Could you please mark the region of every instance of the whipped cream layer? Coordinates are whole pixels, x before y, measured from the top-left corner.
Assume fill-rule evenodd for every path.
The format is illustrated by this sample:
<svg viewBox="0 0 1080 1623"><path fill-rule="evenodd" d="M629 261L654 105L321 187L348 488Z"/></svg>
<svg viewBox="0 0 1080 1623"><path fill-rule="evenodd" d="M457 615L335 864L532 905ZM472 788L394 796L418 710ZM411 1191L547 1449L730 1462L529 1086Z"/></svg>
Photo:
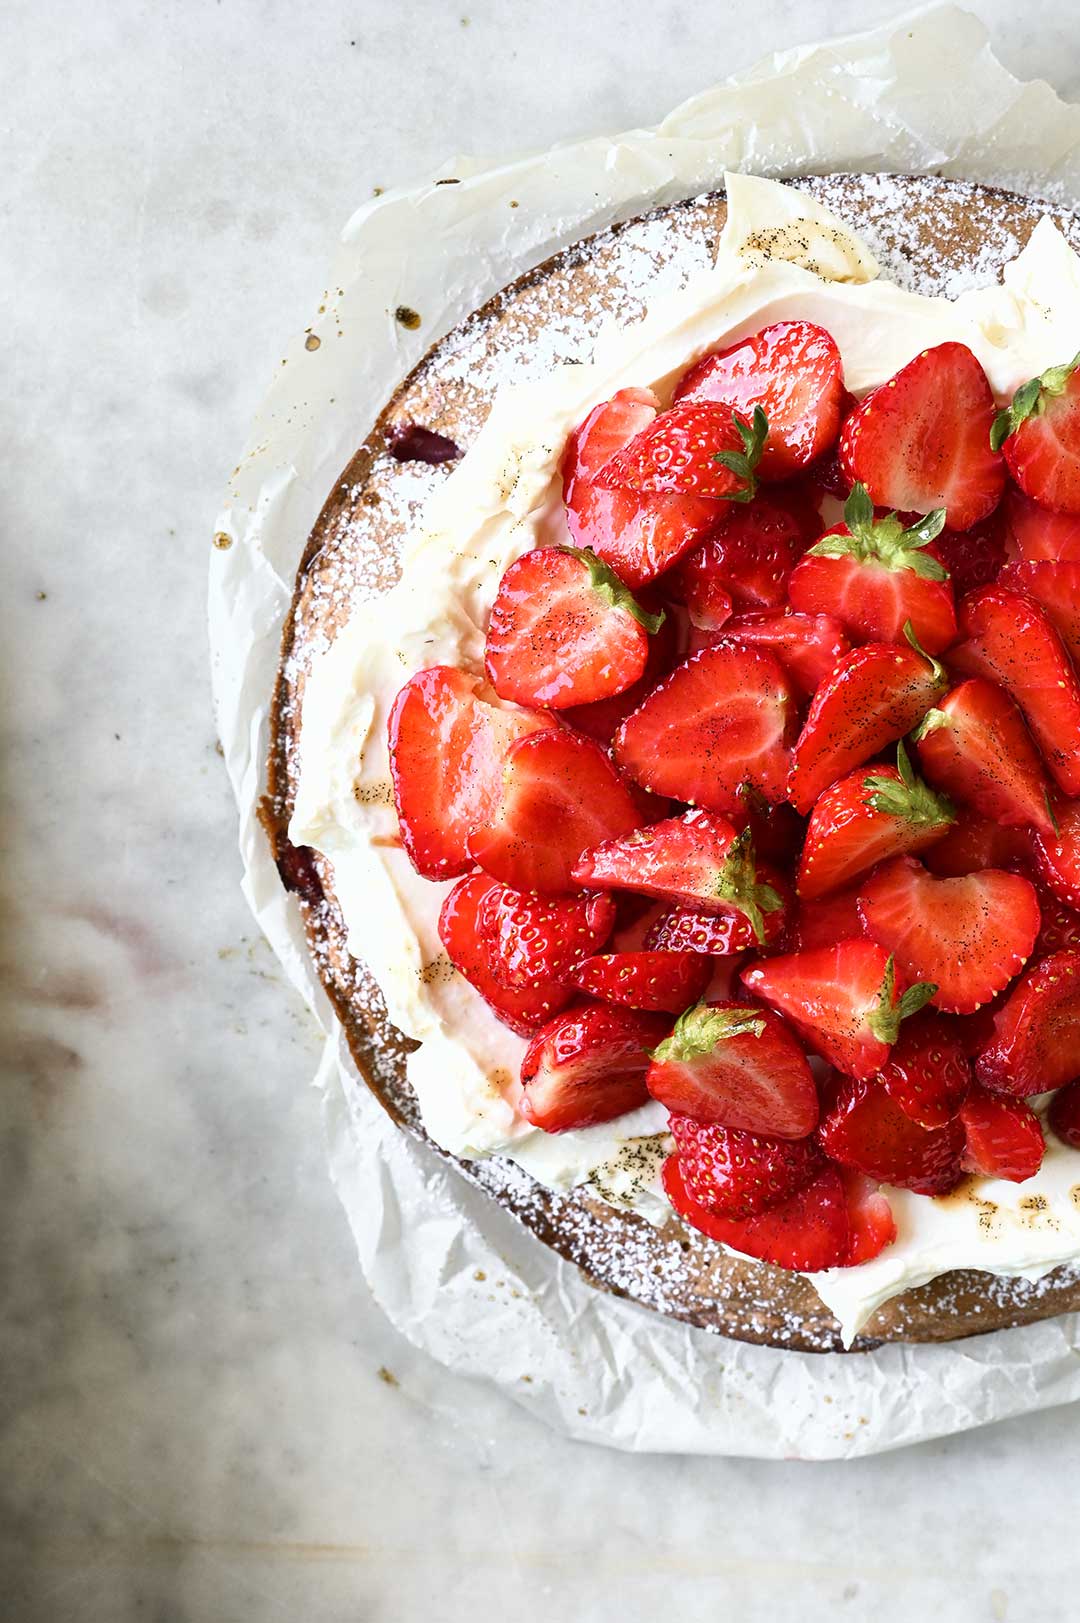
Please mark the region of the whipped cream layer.
<svg viewBox="0 0 1080 1623"><path fill-rule="evenodd" d="M830 330L841 351L847 386L860 396L889 377L923 348L953 339L977 354L999 398L1007 398L1022 381L1074 354L1080 298L1080 259L1046 217L995 285L950 299L909 292L882 278L874 257L853 232L806 194L765 180L727 175L728 216L714 267L652 304L642 321L601 331L590 363L556 367L541 381L500 389L473 447L426 504L422 524L405 542L401 580L390 593L358 605L329 648L314 659L304 694L298 788L289 838L330 858L351 949L379 980L393 1024L422 1044L407 1063L426 1129L445 1150L466 1158L507 1155L549 1188L564 1191L586 1183L601 1198L660 1223L671 1213L658 1176L668 1145L665 1109L654 1103L601 1127L553 1135L534 1130L516 1114L517 1078L526 1043L500 1023L444 956L436 929L448 885L421 879L397 845L386 739L388 709L405 678L438 662L482 671L486 622L503 571L532 547L566 541L559 466L567 435L591 408L625 386L651 386L665 403L677 378L698 357L778 319L807 318ZM1080 1254L1080 1157L1051 1138L1040 1174L1022 1185L975 1179L942 1201L889 1189L898 1227L896 1243L867 1265L808 1276L850 1340L882 1301L953 1268L971 1267L1034 1280Z"/></svg>

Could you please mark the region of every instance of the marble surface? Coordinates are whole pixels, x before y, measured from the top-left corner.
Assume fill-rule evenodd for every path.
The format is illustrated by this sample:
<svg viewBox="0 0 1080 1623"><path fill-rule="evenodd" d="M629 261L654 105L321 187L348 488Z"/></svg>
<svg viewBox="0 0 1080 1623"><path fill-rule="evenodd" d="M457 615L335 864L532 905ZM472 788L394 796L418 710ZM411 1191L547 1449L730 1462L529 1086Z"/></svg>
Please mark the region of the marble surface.
<svg viewBox="0 0 1080 1623"><path fill-rule="evenodd" d="M954 1622L1073 1618L1079 1571L1074 1530L1080 1407L857 1464L819 1466L620 1456L560 1441L491 1391L449 1375L397 1338L366 1294L325 1168L311 1075L317 1036L252 927L238 892L233 811L210 725L203 610L207 543L218 495L281 347L317 301L336 229L373 186L407 181L454 150L499 153L655 118L681 97L772 49L895 14L878 0L764 0L759 7L604 0L561 17L517 0L322 3L8 0L0 15L0 318L0 519L6 567L3 865L0 1135L0 1616L24 1623L253 1623L300 1616L312 1623L457 1623L485 1605L522 1619L647 1620L666 1606L683 1618L911 1617L935 1609ZM1015 7L979 4L1008 66L1080 97L1080 45L1070 0Z"/></svg>

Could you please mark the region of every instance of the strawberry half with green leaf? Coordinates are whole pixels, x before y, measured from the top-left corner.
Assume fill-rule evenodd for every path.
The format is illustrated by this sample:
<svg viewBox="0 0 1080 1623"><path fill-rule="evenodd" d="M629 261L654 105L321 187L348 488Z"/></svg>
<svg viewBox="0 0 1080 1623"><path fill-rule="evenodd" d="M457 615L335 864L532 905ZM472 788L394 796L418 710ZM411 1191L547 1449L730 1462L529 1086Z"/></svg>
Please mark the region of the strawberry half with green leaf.
<svg viewBox="0 0 1080 1623"><path fill-rule="evenodd" d="M780 610L743 613L730 619L725 628L725 634L746 646L764 649L775 655L801 694L812 696L850 650L851 645L839 621L830 614L803 614Z"/></svg>
<svg viewBox="0 0 1080 1623"><path fill-rule="evenodd" d="M489 927L492 938L492 970L503 985L512 988L530 988L547 981L564 981L582 959L598 952L611 934L617 910L610 895L541 896L496 886L489 905Z"/></svg>
<svg viewBox="0 0 1080 1623"><path fill-rule="evenodd" d="M403 846L417 872L431 879L447 879L467 872L474 864L467 845L470 833L490 814L499 797L503 757L514 741L553 726L552 718L502 703L482 679L451 667L437 666L418 672L405 683L395 699L388 722L390 769Z"/></svg>
<svg viewBox="0 0 1080 1623"><path fill-rule="evenodd" d="M963 1160L963 1170L985 1177L1021 1183L1035 1175L1042 1163L1046 1145L1039 1118L1021 1099L1010 1099L975 1085L971 1090L960 1112L966 1138Z"/></svg>
<svg viewBox="0 0 1080 1623"><path fill-rule="evenodd" d="M687 1186L680 1156L673 1155L664 1163L663 1185L674 1211L692 1228L742 1254L790 1270L811 1273L846 1264L852 1258L855 1233L864 1244L864 1226L856 1230L849 1215L844 1181L839 1168L825 1165L807 1185L785 1200L743 1219L721 1217L696 1201Z"/></svg>
<svg viewBox="0 0 1080 1623"><path fill-rule="evenodd" d="M877 1078L897 1106L913 1121L925 1128L940 1128L956 1117L972 1085L971 1068L959 1030L955 1022L927 1008L903 1024L898 1038Z"/></svg>
<svg viewBox="0 0 1080 1623"><path fill-rule="evenodd" d="M828 1158L888 1184L929 1195L946 1194L960 1179L965 1132L958 1117L937 1128L923 1128L906 1113L876 1078L836 1077L827 1088L817 1137Z"/></svg>
<svg viewBox="0 0 1080 1623"><path fill-rule="evenodd" d="M1023 492L1049 510L1080 515L1080 371L1080 353L1071 362L1050 368L1021 386L1014 395L1011 404L995 416L989 437L992 451L1003 450L1011 474Z"/></svg>
<svg viewBox="0 0 1080 1623"><path fill-rule="evenodd" d="M790 763L790 745L797 719L797 701L790 681L779 662L770 653L726 640L681 663L625 721L615 738L615 757L620 767L646 789L719 812L739 815L746 786L757 789L769 803L782 801Z"/></svg>
<svg viewBox="0 0 1080 1623"><path fill-rule="evenodd" d="M580 990L596 998L630 1008L679 1014L701 997L711 977L711 965L702 955L692 952L640 950L616 952L585 958L572 969L569 977Z"/></svg>
<svg viewBox="0 0 1080 1623"><path fill-rule="evenodd" d="M810 465L830 448L837 436L844 393L842 362L836 343L825 329L806 321L780 321L700 360L683 376L675 391L675 402L707 402L730 409L749 419L755 407L763 410L768 422L768 433L761 461L761 476L766 479L784 479Z"/></svg>
<svg viewBox="0 0 1080 1623"><path fill-rule="evenodd" d="M1007 489L1000 509L1005 537L1011 555L1030 562L1047 561L1080 562L1080 515L1053 512L1033 501L1011 483Z"/></svg>
<svg viewBox="0 0 1080 1623"><path fill-rule="evenodd" d="M491 913L505 887L483 875L474 874L459 881L448 894L441 909L438 926L440 940L452 965L486 1001L500 1020L520 1035L530 1035L570 1001L574 992L556 980L536 980L527 987L509 988L503 983L499 971Z"/></svg>
<svg viewBox="0 0 1080 1623"><path fill-rule="evenodd" d="M818 1119L818 1092L803 1050L779 1016L763 1007L700 1003L682 1013L671 1034L653 1050L647 1081L650 1093L674 1113L771 1138L800 1140L813 1131Z"/></svg>
<svg viewBox="0 0 1080 1623"><path fill-rule="evenodd" d="M1031 954L1041 923L1035 887L1024 877L993 868L958 878L937 878L911 857L902 857L877 870L860 890L859 909L867 934L894 956L899 973L909 980L933 981L937 988L932 1001L939 1009L956 1014L971 1014L1003 990L1020 971Z"/></svg>
<svg viewBox="0 0 1080 1623"><path fill-rule="evenodd" d="M1000 501L1005 481L1004 463L997 449L990 446L990 432L996 408L988 380L975 355L963 343L947 342L921 352L886 383L871 392L844 422L840 442L841 464L850 481L864 483L875 506L903 512L927 513L944 508L951 530L965 530L990 514Z"/></svg>
<svg viewBox="0 0 1080 1623"><path fill-rule="evenodd" d="M472 830L467 844L472 858L486 873L519 891L560 892L577 889L571 872L582 852L605 839L616 837L640 825L642 818L635 801L602 750L591 740L560 729L531 734L519 740L506 754L502 769L501 796L487 820Z"/></svg>
<svg viewBox="0 0 1080 1623"><path fill-rule="evenodd" d="M923 851L946 832L955 818L955 810L948 798L936 793L915 775L902 742L897 747L897 768L862 769L843 778L821 795L810 818L799 866L797 888L802 901L813 900L846 885L876 864L898 855Z"/></svg>
<svg viewBox="0 0 1080 1623"><path fill-rule="evenodd" d="M781 907L763 912L764 942L759 941L750 918L739 912L712 913L696 908L682 908L661 914L650 925L643 944L651 951L692 952L719 957L727 957L749 951L767 952L783 946L793 902L790 884L784 875L770 864L758 863L757 869L758 886L766 886L781 899Z"/></svg>
<svg viewBox="0 0 1080 1623"><path fill-rule="evenodd" d="M748 505L730 503L728 515L701 545L686 555L673 573L672 584L681 594L694 627L709 630L721 629L734 607L745 610L776 608L784 603L789 575L813 534L808 532L806 517L800 508L778 496L760 494Z"/></svg>
<svg viewBox="0 0 1080 1623"><path fill-rule="evenodd" d="M825 789L909 732L946 691L947 679L942 666L913 642L909 647L890 644L866 644L847 654L817 691L793 752L787 796L799 812L809 813Z"/></svg>
<svg viewBox="0 0 1080 1623"><path fill-rule="evenodd" d="M647 659L649 634L658 631L665 615L648 613L608 565L587 548L551 547L532 550L513 562L503 575L492 609L487 633L485 669L499 697L525 705L561 708L598 701L625 691L643 675Z"/></svg>
<svg viewBox="0 0 1080 1623"><path fill-rule="evenodd" d="M865 485L856 482L844 506L844 522L817 541L795 567L787 586L792 607L806 615L833 614L853 637L861 641L894 642L901 638L909 622L919 643L930 655L942 652L956 638L955 604L947 570L928 548L945 526L945 510L940 507L906 528L896 513L877 518Z"/></svg>
<svg viewBox="0 0 1080 1623"><path fill-rule="evenodd" d="M810 1182L821 1167L821 1154L815 1143L805 1136L798 1140L772 1138L729 1128L715 1121L702 1121L673 1112L668 1123L675 1142L683 1180L693 1199L716 1215L742 1219L783 1201Z"/></svg>
<svg viewBox="0 0 1080 1623"><path fill-rule="evenodd" d="M960 604L958 617L960 640L950 652L950 665L967 674L984 676L999 683L1017 703L1054 779L1066 795L1080 795L1080 682L1060 636L1043 609L1023 593L996 584L970 594Z"/></svg>
<svg viewBox="0 0 1080 1623"><path fill-rule="evenodd" d="M936 989L933 985L912 985L897 998L894 961L875 942L854 938L823 948L770 958L743 970L740 977L746 989L779 1011L794 1025L808 1046L848 1075L871 1077L884 1065L904 1020L924 1007Z"/></svg>
<svg viewBox="0 0 1080 1623"><path fill-rule="evenodd" d="M663 1015L613 1007L603 1003L592 1003L565 1010L536 1034L522 1061L521 1076L523 1091L519 1112L531 1125L551 1133L597 1125L639 1108L650 1100L645 1081L649 1063L649 1050L661 1040L670 1023Z"/></svg>
<svg viewBox="0 0 1080 1623"><path fill-rule="evenodd" d="M926 713L913 734L919 764L930 782L983 816L1007 827L1031 826L1050 833L1054 830L1046 776L1019 709L999 685L977 676L961 683Z"/></svg>
<svg viewBox="0 0 1080 1623"><path fill-rule="evenodd" d="M688 403L674 406L661 413L605 465L595 480L601 488L627 487L648 494L676 493L727 501L750 502L757 488L757 472L769 426L760 406L755 408L749 422L725 408L707 404Z"/></svg>
<svg viewBox="0 0 1080 1623"><path fill-rule="evenodd" d="M1024 1096L1057 1089L1075 1077L1080 1069L1080 953L1062 952L1037 962L1025 972L995 1017L993 1039L976 1059L976 1076L984 1086L1006 1094Z"/></svg>
<svg viewBox="0 0 1080 1623"><path fill-rule="evenodd" d="M733 914L745 920L759 945L768 940L767 917L784 909L784 895L769 882L767 869L759 871L749 828L738 834L724 818L697 810L638 829L626 837L619 837L583 853L572 871L576 883L593 888L626 889L664 898L695 911Z"/></svg>

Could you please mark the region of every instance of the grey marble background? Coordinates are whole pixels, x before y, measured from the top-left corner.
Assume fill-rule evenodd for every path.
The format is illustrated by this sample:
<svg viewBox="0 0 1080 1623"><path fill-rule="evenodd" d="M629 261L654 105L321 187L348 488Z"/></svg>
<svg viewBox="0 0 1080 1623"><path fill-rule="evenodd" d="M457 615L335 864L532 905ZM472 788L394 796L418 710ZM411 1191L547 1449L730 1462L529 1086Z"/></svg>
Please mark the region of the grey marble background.
<svg viewBox="0 0 1080 1623"><path fill-rule="evenodd" d="M1056 1621L1076 1617L1080 1409L1057 1411L886 1458L829 1466L622 1457L560 1441L488 1390L452 1377L400 1341L367 1296L324 1164L311 1073L316 1036L251 925L238 892L233 811L210 725L203 604L210 529L218 496L282 346L315 305L337 228L373 187L407 181L456 150L498 154L659 117L678 99L774 48L892 16L891 0L762 0L756 7L691 0L610 0L558 8L505 0L386 4L376 0L4 0L0 14L0 471L5 667L0 1145L0 1617L19 1623L414 1623L455 1623L485 1611L531 1620L816 1619L828 1616ZM1080 34L1071 0L1028 5L979 3L1008 65L1080 96Z"/></svg>

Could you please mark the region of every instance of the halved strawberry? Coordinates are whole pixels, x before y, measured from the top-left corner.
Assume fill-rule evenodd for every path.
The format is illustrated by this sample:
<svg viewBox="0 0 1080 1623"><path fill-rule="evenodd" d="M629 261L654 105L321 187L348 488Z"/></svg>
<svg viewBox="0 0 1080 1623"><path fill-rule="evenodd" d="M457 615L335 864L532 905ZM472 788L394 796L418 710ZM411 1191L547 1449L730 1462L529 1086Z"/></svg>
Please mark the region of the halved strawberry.
<svg viewBox="0 0 1080 1623"><path fill-rule="evenodd" d="M905 512L927 513L943 507L952 530L965 530L993 511L1001 497L1006 477L1002 457L989 443L996 405L984 371L971 350L958 342L947 342L921 352L886 383L870 393L844 423L840 443L841 464L850 479L865 484L875 505Z"/></svg>
<svg viewBox="0 0 1080 1623"><path fill-rule="evenodd" d="M1080 1150L1080 1077L1058 1090L1051 1101L1048 1113L1048 1123L1058 1138L1067 1145Z"/></svg>
<svg viewBox="0 0 1080 1623"><path fill-rule="evenodd" d="M887 1198L878 1186L877 1182L852 1168L842 1168L841 1175L844 1187L850 1230L849 1246L844 1266L854 1266L871 1260L896 1239L897 1229L895 1218Z"/></svg>
<svg viewBox="0 0 1080 1623"><path fill-rule="evenodd" d="M1043 561L1017 562L1006 565L999 577L999 585L1022 591L1038 602L1057 631L1074 662L1080 661L1080 561Z"/></svg>
<svg viewBox="0 0 1080 1623"><path fill-rule="evenodd" d="M679 909L662 914L653 921L645 938L645 947L654 951L687 952L726 957L751 950L766 951L783 944L792 903L790 885L775 868L761 864L758 868L758 882L772 888L781 899L782 907L763 913L765 941L759 942L750 919L744 913L711 913L690 909Z"/></svg>
<svg viewBox="0 0 1080 1623"><path fill-rule="evenodd" d="M965 593L993 582L1008 556L1008 538L1002 514L1004 502L986 519L966 530L952 530L946 527L933 543L930 550L948 572L956 601Z"/></svg>
<svg viewBox="0 0 1080 1623"><path fill-rule="evenodd" d="M713 1121L701 1121L677 1112L668 1117L684 1181L694 1200L716 1215L742 1219L784 1200L811 1181L821 1165L821 1154L816 1144L807 1137L792 1141L732 1129Z"/></svg>
<svg viewBox="0 0 1080 1623"><path fill-rule="evenodd" d="M638 826L642 819L635 802L602 750L590 740L561 729L535 733L521 739L508 751L503 765L501 797L488 819L472 831L468 844L472 858L490 875L519 890L558 892L578 889L572 878L572 868L583 851L605 839L616 837Z"/></svg>
<svg viewBox="0 0 1080 1623"><path fill-rule="evenodd" d="M700 1003L683 1013L670 1034L653 1052L647 1080L650 1093L674 1113L775 1139L801 1139L813 1131L818 1119L818 1098L815 1082L803 1050L779 1016L763 1007Z"/></svg>
<svg viewBox="0 0 1080 1623"><path fill-rule="evenodd" d="M1080 515L1054 513L1029 498L1011 484L1007 487L1001 510L1006 539L1015 553L1025 561L1056 560L1067 562L1080 561Z"/></svg>
<svg viewBox="0 0 1080 1623"><path fill-rule="evenodd" d="M1009 1099L975 1085L959 1111L966 1137L963 1162L964 1170L984 1177L1023 1182L1035 1175L1041 1165L1045 1151L1045 1140L1039 1119L1027 1104L1019 1099Z"/></svg>
<svg viewBox="0 0 1080 1623"><path fill-rule="evenodd" d="M746 1219L721 1218L696 1201L687 1188L679 1155L672 1155L663 1166L664 1189L676 1213L694 1229L740 1253L786 1269L811 1273L845 1264L851 1252L852 1232L842 1178L838 1168L826 1165L809 1184L784 1201Z"/></svg>
<svg viewBox="0 0 1080 1623"><path fill-rule="evenodd" d="M389 716L388 729L391 776L404 849L418 872L431 879L448 879L468 871L474 864L467 847L469 833L489 815L499 796L503 756L514 740L553 726L553 719L502 703L482 679L448 666L435 666L412 675L398 693Z"/></svg>
<svg viewBox="0 0 1080 1623"><path fill-rule="evenodd" d="M775 655L800 693L812 696L850 649L851 645L838 620L826 613L812 615L767 610L734 616L725 627L725 635L747 646L765 649Z"/></svg>
<svg viewBox="0 0 1080 1623"><path fill-rule="evenodd" d="M768 802L782 801L791 757L789 747L796 720L796 698L782 666L768 652L725 641L688 659L674 670L623 724L615 739L615 757L621 768L647 789L720 812L739 813L744 785L758 789Z"/></svg>
<svg viewBox="0 0 1080 1623"><path fill-rule="evenodd" d="M628 889L659 896L700 912L733 913L747 920L759 945L767 940L765 917L784 908L783 897L759 874L749 829L737 835L731 825L715 814L694 811L644 827L624 838L616 838L582 854L572 872L577 883L591 887Z"/></svg>
<svg viewBox="0 0 1080 1623"><path fill-rule="evenodd" d="M645 497L626 488L602 489L593 482L608 461L655 418L660 404L652 392L627 388L593 410L569 439L563 462L564 497L568 530L579 546L590 548L616 571L631 589L639 588L676 562L681 555L700 541L721 518L727 506L707 498L677 495Z"/></svg>
<svg viewBox="0 0 1080 1623"><path fill-rule="evenodd" d="M617 912L612 898L605 894L546 897L497 885L490 901L489 926L492 939L492 969L504 986L526 988L548 981L563 981L580 960L599 951L611 933Z"/></svg>
<svg viewBox="0 0 1080 1623"><path fill-rule="evenodd" d="M647 612L611 569L588 549L548 547L530 550L504 572L491 612L487 633L485 667L489 679L500 697L522 704L558 708L591 703L623 692L643 676L647 659L649 634L657 631L665 616Z"/></svg>
<svg viewBox="0 0 1080 1623"><path fill-rule="evenodd" d="M1052 832L1048 785L1042 764L1018 709L1002 688L980 676L960 683L923 717L914 734L919 764L931 783L990 820L1011 827L1031 826Z"/></svg>
<svg viewBox="0 0 1080 1623"><path fill-rule="evenodd" d="M775 608L784 603L789 575L813 534L807 531L804 512L779 496L758 495L750 505L728 503L729 513L701 545L687 554L676 568L674 584L681 593L694 627L719 630L735 606L743 610Z"/></svg>
<svg viewBox="0 0 1080 1623"><path fill-rule="evenodd" d="M606 464L595 479L600 488L626 487L650 494L675 493L723 500L750 501L756 492L756 472L767 434L767 419L758 407L748 421L724 407L686 402L662 412Z"/></svg>
<svg viewBox="0 0 1080 1623"><path fill-rule="evenodd" d="M484 875L473 875L460 880L447 896L441 909L438 926L440 939L451 963L486 1001L501 1021L520 1034L529 1036L569 1002L574 991L555 980L538 980L526 988L507 988L497 972L492 910L504 888Z"/></svg>
<svg viewBox="0 0 1080 1623"><path fill-rule="evenodd" d="M670 1026L665 1016L592 1003L565 1010L536 1034L523 1059L521 1073L523 1092L519 1110L524 1119L534 1126L551 1133L597 1125L638 1108L650 1099L645 1083L651 1050Z"/></svg>
<svg viewBox="0 0 1080 1623"><path fill-rule="evenodd" d="M1033 837L1032 846L1038 876L1044 885L1061 901L1071 907L1080 909L1080 801L1066 801L1058 799L1053 806L1056 827L1047 832L1040 831Z"/></svg>
<svg viewBox="0 0 1080 1623"><path fill-rule="evenodd" d="M1052 776L1066 795L1080 795L1080 683L1060 636L1042 609L1024 594L1001 586L990 586L970 594L961 603L958 616L961 640L950 652L950 664L965 673L989 677L1004 687L1021 709Z"/></svg>
<svg viewBox="0 0 1080 1623"><path fill-rule="evenodd" d="M800 812L808 813L825 789L910 731L946 690L947 682L942 666L914 647L885 644L865 644L842 659L816 693L793 752L788 797Z"/></svg>
<svg viewBox="0 0 1080 1623"><path fill-rule="evenodd" d="M829 947L841 940L856 938L864 933L857 906L860 881L834 891L819 898L800 898L792 927L792 949L800 952L819 947Z"/></svg>
<svg viewBox="0 0 1080 1623"><path fill-rule="evenodd" d="M956 1116L972 1084L971 1066L956 1022L927 1008L903 1024L898 1038L877 1078L904 1114L924 1128L943 1127Z"/></svg>
<svg viewBox="0 0 1080 1623"><path fill-rule="evenodd" d="M709 402L734 410L749 419L755 407L762 407L768 421L768 434L761 464L762 478L783 479L805 467L828 450L837 437L844 392L842 364L838 346L826 330L810 322L795 320L775 323L718 352L707 355L688 370L675 390L675 401Z"/></svg>
<svg viewBox="0 0 1080 1623"><path fill-rule="evenodd" d="M862 769L843 778L821 795L810 818L798 871L797 889L802 900L813 900L852 881L878 863L899 855L924 851L944 834L956 815L950 800L930 790L913 772L902 742L897 748L897 768Z"/></svg>
<svg viewBox="0 0 1080 1623"><path fill-rule="evenodd" d="M666 612L656 634L648 636L648 648L644 672L636 682L619 694L587 704L568 708L560 712L561 720L606 747L610 747L618 729L626 718L638 708L677 661L680 641L680 626L675 614Z"/></svg>
<svg viewBox="0 0 1080 1623"><path fill-rule="evenodd" d="M847 1074L860 1077L872 1076L882 1068L900 1031L902 1021L922 1008L933 993L933 986L913 985L897 999L894 963L876 943L863 939L848 939L830 947L774 957L743 969L739 978L748 990L784 1014L811 1048Z"/></svg>
<svg viewBox="0 0 1080 1623"><path fill-rule="evenodd" d="M1024 973L995 1018L993 1039L976 1060L976 1076L983 1085L1001 1093L1023 1096L1059 1088L1080 1072L1080 953L1061 952L1037 962Z"/></svg>
<svg viewBox="0 0 1080 1623"><path fill-rule="evenodd" d="M1069 363L1053 367L1018 388L1009 407L994 417L990 441L993 450L1003 449L1010 472L1026 495L1052 511L1080 514L1080 371L1080 354Z"/></svg>
<svg viewBox="0 0 1080 1623"><path fill-rule="evenodd" d="M834 614L853 638L860 641L892 642L900 639L908 622L921 646L930 654L941 653L956 636L955 604L947 570L928 548L944 527L944 509L931 512L907 529L895 512L877 519L865 486L856 482L844 506L844 523L826 533L794 568L788 583L789 600L795 609L809 615Z"/></svg>
<svg viewBox="0 0 1080 1623"><path fill-rule="evenodd" d="M570 978L579 989L596 998L635 1009L680 1013L700 998L711 977L711 965L701 954L689 952L643 950L611 953L584 958L570 973Z"/></svg>
<svg viewBox="0 0 1080 1623"><path fill-rule="evenodd" d="M1027 873L1032 865L1031 838L1026 830L1008 828L970 813L961 813L954 824L945 831L941 838L921 854L925 867L941 877L957 877L989 867Z"/></svg>
<svg viewBox="0 0 1080 1623"><path fill-rule="evenodd" d="M937 878L911 857L905 855L879 869L863 884L858 906L867 934L895 957L899 973L908 979L934 982L936 989L932 1001L937 1008L956 1014L972 1013L1004 989L1021 970L1031 953L1039 930L1040 914L1034 886L1024 877L993 868L958 878Z"/></svg>
<svg viewBox="0 0 1080 1623"><path fill-rule="evenodd" d="M960 1178L965 1134L958 1116L939 1128L924 1128L909 1117L875 1078L835 1077L828 1088L816 1137L829 1158L888 1184L930 1195L947 1193Z"/></svg>

